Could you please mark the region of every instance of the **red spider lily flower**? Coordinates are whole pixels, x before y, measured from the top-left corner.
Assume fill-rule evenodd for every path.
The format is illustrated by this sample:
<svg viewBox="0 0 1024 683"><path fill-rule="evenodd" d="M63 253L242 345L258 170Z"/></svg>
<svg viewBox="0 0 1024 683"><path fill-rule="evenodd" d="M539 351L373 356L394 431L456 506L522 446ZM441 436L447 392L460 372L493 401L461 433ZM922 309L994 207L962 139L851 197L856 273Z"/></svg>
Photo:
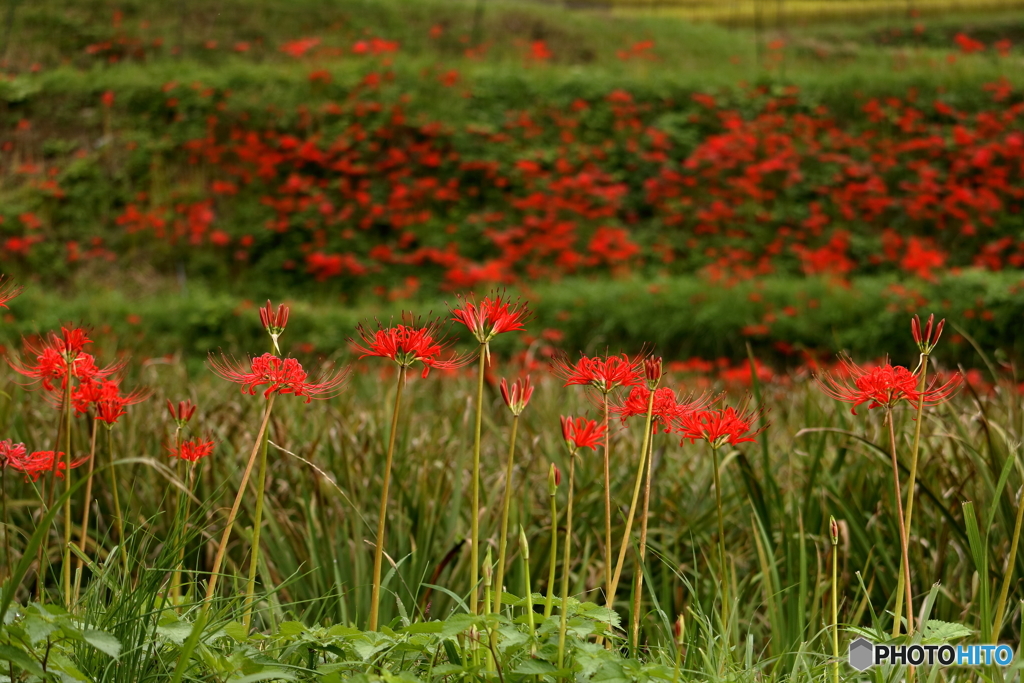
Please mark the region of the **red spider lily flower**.
<svg viewBox="0 0 1024 683"><path fill-rule="evenodd" d="M171 457L176 457L191 463L195 463L200 460L212 454L215 445L212 440L198 438L181 442L177 447L171 447L168 449Z"/></svg>
<svg viewBox="0 0 1024 683"><path fill-rule="evenodd" d="M596 450L601 443L606 429L595 421L582 417L573 418L561 416L562 436L574 454L578 448L590 448Z"/></svg>
<svg viewBox="0 0 1024 683"><path fill-rule="evenodd" d="M96 419L111 427L125 414L127 406L137 404L148 398L149 392L142 390L135 390L127 394L121 394L119 385L115 382L107 381L97 383L102 387L97 398L93 401L96 411Z"/></svg>
<svg viewBox="0 0 1024 683"><path fill-rule="evenodd" d="M561 482L561 473L559 468L552 462L549 467L548 481L549 495L555 496L557 489Z"/></svg>
<svg viewBox="0 0 1024 683"><path fill-rule="evenodd" d="M755 437L768 426L764 425L757 430L751 431L753 423L760 416L760 411L748 412L730 407L717 409L703 409L684 412L678 419L678 426L676 431L682 434L682 440L689 439L692 444L699 439L705 440L714 448L718 448L727 443L733 445L745 442L753 442Z"/></svg>
<svg viewBox="0 0 1024 683"><path fill-rule="evenodd" d="M654 396L652 419L652 429L656 431L659 427L664 433L671 431L674 422L684 413L702 408L710 403L710 398L704 395L698 398L685 401L680 401L675 391L667 387L655 389ZM618 415L623 423L630 417L637 416L646 416L651 390L644 386L634 386L626 398L617 404L610 406L610 412Z"/></svg>
<svg viewBox="0 0 1024 683"><path fill-rule="evenodd" d="M38 481L39 477L50 472L55 472L56 477L62 479L67 468L67 464L64 460L64 453L52 451L38 451L30 454L17 461L11 461L10 468L22 472L26 475L26 482L30 477L33 482ZM89 458L82 458L71 462L71 468L76 468L85 462Z"/></svg>
<svg viewBox="0 0 1024 683"><path fill-rule="evenodd" d="M514 382L509 386L505 378L502 379L500 385L500 391L504 401L514 415L519 416L523 411L529 402L535 389L531 384L530 378L528 376Z"/></svg>
<svg viewBox="0 0 1024 683"><path fill-rule="evenodd" d="M168 410L172 418L177 424L179 428L184 428L196 411L198 407L189 400L181 401L175 406L168 398L167 403Z"/></svg>
<svg viewBox="0 0 1024 683"><path fill-rule="evenodd" d="M41 383L43 389L54 392L59 384L61 389L66 387L69 366L71 377L80 381L105 379L123 367L124 361L100 368L96 365L94 356L82 350L90 341L83 330L63 328L61 335L51 332L47 340L40 347L26 342L27 355L35 356L35 365L13 363L9 361L9 365L17 372Z"/></svg>
<svg viewBox="0 0 1024 683"><path fill-rule="evenodd" d="M265 307L260 308L259 312L262 325L271 337L274 345L275 349L279 349L278 344L278 340L281 334L285 331L290 311L289 307L284 304L280 304L275 312L269 299L268 299Z"/></svg>
<svg viewBox="0 0 1024 683"><path fill-rule="evenodd" d="M566 356L560 354L553 362L553 372L566 382L563 386L580 385L593 387L604 393L609 393L615 388L621 386L629 387L640 384L645 378L642 358L630 359L625 353L620 356L611 356L604 358L582 356L577 363L571 364Z"/></svg>
<svg viewBox="0 0 1024 683"><path fill-rule="evenodd" d="M2 276L0 276L0 308L9 308L5 305L11 300L18 296L22 291L22 287L17 285L11 280L7 280Z"/></svg>
<svg viewBox="0 0 1024 683"><path fill-rule="evenodd" d="M855 407L868 402L868 409L882 406L889 410L903 399L915 404L922 400L928 406L939 404L954 395L961 385L962 377L958 372L942 385L937 385L938 378L933 378L923 392L918 390L918 376L905 367L888 364L868 369L859 366L847 357L840 357L842 371L848 378L843 382L825 373L814 378L825 393L834 399L854 404L850 412L856 415Z"/></svg>
<svg viewBox="0 0 1024 683"><path fill-rule="evenodd" d="M401 324L386 328L381 327L379 321L377 330L372 333L361 324L356 327L364 345L361 345L350 339L354 349L362 354L359 358L374 356L389 358L402 367L409 367L419 360L424 366L422 377L427 377L430 369L435 368L444 370L461 368L473 360L471 355L454 355L446 359L439 358L453 342L439 339L440 331L437 320L421 327Z"/></svg>
<svg viewBox="0 0 1024 683"><path fill-rule="evenodd" d="M22 461L26 455L26 446L22 443L15 444L11 439L0 441L0 470L9 466L13 468L15 464Z"/></svg>
<svg viewBox="0 0 1024 683"><path fill-rule="evenodd" d="M258 387L267 386L263 393L264 398L269 398L272 393L289 394L305 398L308 404L313 398L324 399L337 395L346 378L346 371L331 375L327 373L311 381L299 362L293 358L280 358L269 353L265 353L261 356L250 358L248 364L223 356L219 361L211 356L208 362L212 371L223 379L243 385L241 392L255 395Z"/></svg>
<svg viewBox="0 0 1024 683"><path fill-rule="evenodd" d="M921 324L919 316L915 315L911 321L912 332L914 340L922 354L930 354L937 344L944 328L945 319L940 320L933 333L934 314L930 314L922 334Z"/></svg>
<svg viewBox="0 0 1024 683"><path fill-rule="evenodd" d="M481 344L485 344L498 334L506 332L526 330L523 324L529 317L527 306L518 300L514 302L503 300L504 292L492 298L487 296L478 305L470 300L464 301L460 307L452 309L453 321L463 323Z"/></svg>

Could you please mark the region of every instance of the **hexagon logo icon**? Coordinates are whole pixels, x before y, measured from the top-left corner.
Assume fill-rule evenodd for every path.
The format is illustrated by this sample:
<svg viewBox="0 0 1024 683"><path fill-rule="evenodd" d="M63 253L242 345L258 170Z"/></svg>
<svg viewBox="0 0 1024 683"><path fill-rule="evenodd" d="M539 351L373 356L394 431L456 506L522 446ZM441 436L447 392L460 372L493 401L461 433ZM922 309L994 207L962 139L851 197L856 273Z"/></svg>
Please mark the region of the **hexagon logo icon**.
<svg viewBox="0 0 1024 683"><path fill-rule="evenodd" d="M848 662L852 668L862 672L874 665L874 645L864 637L860 637L850 643L849 648Z"/></svg>

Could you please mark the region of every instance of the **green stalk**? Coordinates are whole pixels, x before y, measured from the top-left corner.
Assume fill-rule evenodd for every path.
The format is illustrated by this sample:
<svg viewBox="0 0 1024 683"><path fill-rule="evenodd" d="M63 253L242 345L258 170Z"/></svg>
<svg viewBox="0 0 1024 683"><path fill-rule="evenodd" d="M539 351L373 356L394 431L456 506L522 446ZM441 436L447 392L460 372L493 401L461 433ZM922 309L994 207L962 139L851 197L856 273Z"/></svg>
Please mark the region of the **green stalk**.
<svg viewBox="0 0 1024 683"><path fill-rule="evenodd" d="M1018 495L1018 508L1010 551L997 604L991 639L992 644L996 645L1004 616L1010 583L1012 578L1024 516L1024 499Z"/></svg>
<svg viewBox="0 0 1024 683"><path fill-rule="evenodd" d="M65 419L66 423L65 438L65 492L66 496L63 509L64 522L63 553L63 562L62 567L65 608L71 610L72 589L71 574L71 541L72 537L71 498L70 494L72 461L71 446L71 434L72 416L70 368L69 366L65 406Z"/></svg>
<svg viewBox="0 0 1024 683"><path fill-rule="evenodd" d="M723 602L722 607L722 624L726 633L730 631L729 624L729 576L730 572L728 568L722 507L721 488L719 468L718 447L711 443L713 459L713 465L714 483L718 526L720 566Z"/></svg>
<svg viewBox="0 0 1024 683"><path fill-rule="evenodd" d="M373 580L371 598L371 609L368 626L368 630L377 631L381 574L388 496L392 462L397 433L402 393L406 375L406 366L400 366L392 421L386 458L377 531L374 559Z"/></svg>
<svg viewBox="0 0 1024 683"><path fill-rule="evenodd" d="M898 473L898 464L896 452L896 442L891 408L887 408L886 419L888 421L894 482L894 489L896 501L898 522L900 534L903 570L902 575L906 586L907 620L907 636L912 635L914 630L910 573L908 554L908 540L903 511L901 491ZM898 636L900 621L898 600L894 630Z"/></svg>
<svg viewBox="0 0 1024 683"><path fill-rule="evenodd" d="M617 561L606 603L608 610L613 608L617 586L620 579L626 553L629 546L629 541L640 492L643 481L643 476L647 453L650 443L652 424L653 406L655 391L649 391L648 406L645 424L645 428L634 490L628 514Z"/></svg>
<svg viewBox="0 0 1024 683"><path fill-rule="evenodd" d="M604 466L605 521L605 571L606 595L610 596L612 592L612 539L610 483L610 456L611 440L609 426L609 394L606 390L603 394L603 425L605 433Z"/></svg>
<svg viewBox="0 0 1024 683"><path fill-rule="evenodd" d="M837 578L838 536L834 531L837 529L834 518L830 520L830 532L832 536L832 575L831 598L832 631L833 649L833 683L839 683L839 643L838 628L837 605L837 589L838 585Z"/></svg>
<svg viewBox="0 0 1024 683"><path fill-rule="evenodd" d="M85 498L79 542L79 548L81 552L77 560L75 585L74 590L74 602L78 602L80 590L81 573L83 569L89 525L93 477L95 467L96 439L98 427L97 421L93 419L90 441L91 443L86 485Z"/></svg>
<svg viewBox="0 0 1024 683"><path fill-rule="evenodd" d="M929 353L921 353L921 377L918 389L921 394L917 408L915 429L911 457L905 518L908 535L911 528L915 494L918 459L924 403L924 393L928 368ZM905 589L904 573L902 566L898 579L895 611L895 620L893 628L893 637L898 636L901 620ZM911 609L910 601L907 599L907 610Z"/></svg>
<svg viewBox="0 0 1024 683"><path fill-rule="evenodd" d="M507 547L508 525L512 488L512 478L516 439L519 416L514 414L511 430L510 443L506 470L502 517L499 545L499 553L495 586L494 605L493 612L499 615L501 610L504 575Z"/></svg>
<svg viewBox="0 0 1024 683"><path fill-rule="evenodd" d="M471 614L478 614L479 549L479 481L484 382L485 370L489 348L486 341L481 346L480 351L473 451L473 467L471 487L471 544L470 551L471 573L471 592L469 605Z"/></svg>
<svg viewBox="0 0 1024 683"><path fill-rule="evenodd" d="M257 485L251 547L249 574L244 606L243 625L246 632L250 630L254 598L256 577L260 552L260 540L265 491L269 434L269 428L263 436L257 478Z"/></svg>
<svg viewBox="0 0 1024 683"><path fill-rule="evenodd" d="M566 526L563 556L563 570L561 587L560 625L559 634L557 668L562 669L564 665L565 642L567 626L569 579L571 570L571 551L572 529L573 498L575 460L576 456L574 451L570 457L569 492L568 496Z"/></svg>
<svg viewBox="0 0 1024 683"><path fill-rule="evenodd" d="M646 475L641 520L639 557L634 586L634 599L632 617L632 636L634 649L639 648L639 629L641 604L643 584L643 568L646 552L649 507L652 479L652 467L653 439L651 439L646 459L647 460Z"/></svg>
<svg viewBox="0 0 1024 683"><path fill-rule="evenodd" d="M9 538L9 518L7 504L6 477L6 465L0 468L0 507L2 507L2 515L4 539L4 556L5 562L4 567L9 568L13 566L11 562L11 546ZM8 577L0 573L0 583ZM12 682L15 679L11 678Z"/></svg>
<svg viewBox="0 0 1024 683"><path fill-rule="evenodd" d="M53 505L55 495L58 466L56 452L60 450L60 444L65 428L64 416L62 412L59 418L54 450L54 459L50 479L46 482L47 490L43 515L48 513ZM43 603L45 597L43 591L45 576L43 567L44 559L48 560L48 553L43 553L47 543L40 543L37 552L37 571L36 598L37 602ZM64 392L64 404L70 403L70 377ZM40 500L44 497L40 491Z"/></svg>
<svg viewBox="0 0 1024 683"><path fill-rule="evenodd" d="M195 483L195 463L190 463L188 467L188 493L182 493L184 505L181 528L181 537L179 541L178 557L172 577L171 586L171 594L173 603L177 608L180 603L182 584L181 576L184 564L185 546L189 524L190 506Z"/></svg>
<svg viewBox="0 0 1024 683"><path fill-rule="evenodd" d="M524 579L526 602L526 611L529 633L531 640L535 637L535 618L533 606L532 589L530 574L529 551L529 544L523 527L520 524L519 531L519 540L521 555L523 562ZM531 655L535 653L535 646L531 641Z"/></svg>
<svg viewBox="0 0 1024 683"><path fill-rule="evenodd" d="M129 569L127 549L125 543L124 527L119 497L119 483L117 475L112 438L112 426L107 425L107 443L108 451L111 461L110 471L111 488L114 510L114 525L120 554L124 570L125 581L129 578Z"/></svg>
<svg viewBox="0 0 1024 683"><path fill-rule="evenodd" d="M547 588L544 612L545 619L551 616L558 554L557 547L557 523L558 517L556 491L557 491L552 480L549 485L551 529L550 558Z"/></svg>
<svg viewBox="0 0 1024 683"><path fill-rule="evenodd" d="M217 549L210 575L210 580L199 613L185 642L178 656L177 664L172 676L171 683L180 683L207 622L226 550L236 518L264 436L267 430L272 408L277 395L273 393L268 400L262 422L244 472Z"/></svg>

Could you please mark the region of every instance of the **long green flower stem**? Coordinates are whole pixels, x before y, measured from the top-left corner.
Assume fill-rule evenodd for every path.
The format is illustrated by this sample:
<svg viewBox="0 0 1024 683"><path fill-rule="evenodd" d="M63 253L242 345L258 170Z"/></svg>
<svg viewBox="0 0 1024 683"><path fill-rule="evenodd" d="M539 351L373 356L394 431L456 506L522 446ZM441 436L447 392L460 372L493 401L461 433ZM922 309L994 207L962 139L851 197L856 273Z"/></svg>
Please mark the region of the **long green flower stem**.
<svg viewBox="0 0 1024 683"><path fill-rule="evenodd" d="M650 441L647 456L646 474L642 507L638 562L634 585L634 598L632 616L632 640L634 649L639 648L639 630L643 583L643 571L646 552L649 508L652 480L652 469L653 437Z"/></svg>
<svg viewBox="0 0 1024 683"><path fill-rule="evenodd" d="M494 605L493 612L499 615L501 610L508 535L508 521L511 507L512 479L517 430L519 419L519 415L514 415L511 430L510 443L506 471L499 549L498 561L494 591Z"/></svg>
<svg viewBox="0 0 1024 683"><path fill-rule="evenodd" d="M571 571L571 555L574 475L576 455L574 451L570 457L569 489L566 515L566 526L563 556L563 571L561 585L560 623L559 634L557 668L562 669L564 664L565 642L567 627L569 580Z"/></svg>
<svg viewBox="0 0 1024 683"><path fill-rule="evenodd" d="M71 385L69 368L65 404L66 419L65 442L65 470L64 475L66 497L64 503L63 514L64 518L63 559L62 567L64 594L64 604L66 609L71 609L72 593L71 549L72 535L71 502L70 492L72 463L71 441L72 408L70 387Z"/></svg>
<svg viewBox="0 0 1024 683"><path fill-rule="evenodd" d="M551 529L550 558L544 614L545 619L551 616L553 605L553 598L558 555L557 546L558 513L557 506L556 489L552 483L549 490Z"/></svg>
<svg viewBox="0 0 1024 683"><path fill-rule="evenodd" d="M375 548L372 591L371 596L371 610L368 625L368 630L376 632L378 621L381 574L385 533L387 507L391 470L399 418L402 393L406 377L406 366L400 366L398 377L392 422L383 476L383 482Z"/></svg>
<svg viewBox="0 0 1024 683"><path fill-rule="evenodd" d="M993 645L997 643L1005 612L1009 589L1015 564L1024 515L1024 489L1016 502L1018 507L1011 546L996 608L990 641Z"/></svg>
<svg viewBox="0 0 1024 683"><path fill-rule="evenodd" d="M269 436L269 428L264 434L260 451L257 479L256 499L253 524L248 581L244 605L243 626L246 632L250 630L254 601L255 585L260 553L260 540L265 493Z"/></svg>
<svg viewBox="0 0 1024 683"><path fill-rule="evenodd" d="M179 549L174 571L172 575L170 595L176 608L179 604L182 592L182 582L181 577L184 564L185 546L189 524L189 518L191 511L191 501L194 494L196 463L188 463L188 492L182 494L184 508L182 518L182 536L179 540Z"/></svg>
<svg viewBox="0 0 1024 683"><path fill-rule="evenodd" d="M489 352L488 344L484 342L480 347L474 433L473 462L471 489L471 544L470 551L471 577L470 614L477 614L479 610L478 601L479 566L479 495L480 461L482 426L483 398L486 365Z"/></svg>
<svg viewBox="0 0 1024 683"><path fill-rule="evenodd" d="M55 442L55 450L51 475L46 485L47 491L45 498L45 502L42 514L49 512L53 505L59 468L56 452L60 450L60 444L65 431L70 426L65 423L65 414L63 410L58 420L58 427ZM43 588L45 581L45 575L43 566L44 560L48 560L48 553L45 553L47 543L40 543L37 552L36 601L42 603L45 599ZM69 379L64 390L63 405L70 405L71 388ZM41 501L44 496L40 493Z"/></svg>
<svg viewBox="0 0 1024 683"><path fill-rule="evenodd" d="M892 463L894 479L894 488L900 537L902 558L902 570L901 575L906 587L907 619L907 635L913 634L914 629L912 592L910 582L910 571L908 553L908 545L907 530L903 511L901 490L898 473L898 464L896 450L896 441L891 408L886 411L886 420L888 421ZM897 607L895 629L898 635L900 621L898 605Z"/></svg>
<svg viewBox="0 0 1024 683"><path fill-rule="evenodd" d="M112 434L112 427L107 425L107 449L111 462L109 469L111 490L114 509L113 521L124 572L126 582L129 576L129 565L128 554L125 541L124 526L119 497L119 482L114 454Z"/></svg>
<svg viewBox="0 0 1024 683"><path fill-rule="evenodd" d="M604 484L605 506L605 571L606 595L612 595L612 577L613 573L612 562L612 537L610 483L610 460L611 438L609 427L609 394L606 390L603 394L603 423L605 439L604 458Z"/></svg>
<svg viewBox="0 0 1024 683"><path fill-rule="evenodd" d="M272 393L268 399L261 425L251 452L217 549L205 595L198 615L178 657L178 661L170 683L180 683L208 620L209 614L227 547L245 492L261 446L263 437L267 430L272 409L277 393Z"/></svg>
<svg viewBox="0 0 1024 683"><path fill-rule="evenodd" d="M90 441L90 452L88 469L86 475L87 479L81 526L78 545L80 552L76 565L76 573L74 591L74 602L78 602L80 590L81 574L84 564L90 517L93 477L95 467L96 441L98 426L97 421L93 419Z"/></svg>
<svg viewBox="0 0 1024 683"><path fill-rule="evenodd" d="M6 573L12 571L13 565L11 561L11 546L9 538L10 529L7 502L6 477L6 467L0 467L0 505L2 517L4 540L4 567L5 571L0 572L0 584L7 578Z"/></svg>
<svg viewBox="0 0 1024 683"><path fill-rule="evenodd" d="M519 531L519 541L521 556L523 562L524 582L526 602L526 614L530 638L533 639L535 635L535 615L533 607L532 587L531 583L529 561L530 557L529 546L525 531L520 524ZM531 655L536 653L536 649L535 644L531 642Z"/></svg>
<svg viewBox="0 0 1024 683"><path fill-rule="evenodd" d="M918 389L921 394L917 407L914 437L912 447L905 520L908 534L911 528L915 494L919 449L924 403L924 394L928 369L929 354L922 353L920 361L921 365L921 375ZM905 590L904 572L902 566L898 580L894 622L892 635L896 638L899 634ZM908 598L907 603L908 612L912 607Z"/></svg>
<svg viewBox="0 0 1024 683"><path fill-rule="evenodd" d="M712 444L714 486L715 492L718 527L718 535L719 557L722 586L722 619L723 629L728 633L730 629L729 625L730 609L729 591L730 573L727 560L721 492L721 486L719 468L718 447Z"/></svg>
<svg viewBox="0 0 1024 683"><path fill-rule="evenodd" d="M833 675L833 683L839 683L839 644L838 627L837 604L837 590L838 586L837 577L838 538L833 534L832 539L832 575L831 598L832 633L833 647L833 661L832 665ZM830 526L834 524L834 520L830 520Z"/></svg>
<svg viewBox="0 0 1024 683"><path fill-rule="evenodd" d="M611 586L606 599L606 605L607 609L613 609L617 587L620 579L626 553L630 545L630 536L641 489L643 482L643 478L646 456L650 443L652 425L653 405L655 392L650 390L648 401L644 435L641 447L640 458L633 495L627 517L626 524L620 549L612 579Z"/></svg>

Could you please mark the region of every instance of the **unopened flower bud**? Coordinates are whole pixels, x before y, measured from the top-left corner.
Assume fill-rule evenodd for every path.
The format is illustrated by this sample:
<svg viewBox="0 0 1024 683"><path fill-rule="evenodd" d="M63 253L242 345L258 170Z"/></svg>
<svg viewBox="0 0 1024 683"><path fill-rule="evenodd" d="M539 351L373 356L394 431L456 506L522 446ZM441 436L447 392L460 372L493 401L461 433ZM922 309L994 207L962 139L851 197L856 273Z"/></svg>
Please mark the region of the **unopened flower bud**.
<svg viewBox="0 0 1024 683"><path fill-rule="evenodd" d="M830 533L832 545L834 546L838 545L839 541L839 526L837 522L833 516L830 516Z"/></svg>
<svg viewBox="0 0 1024 683"><path fill-rule="evenodd" d="M930 354L937 344L941 336L945 323L945 319L940 320L936 326L934 322L935 316L931 313L923 329L922 328L919 316L915 315L912 319L911 324L913 337L921 353L926 354Z"/></svg>
<svg viewBox="0 0 1024 683"><path fill-rule="evenodd" d="M648 389L653 390L656 388L662 376L662 365L663 361L661 357L656 358L647 358L644 362L644 366L646 381Z"/></svg>
<svg viewBox="0 0 1024 683"><path fill-rule="evenodd" d="M264 307L259 311L262 324L272 339L275 349L279 351L278 346L278 339L285 330L289 315L290 310L288 306L284 304L280 304L275 312L269 299Z"/></svg>
<svg viewBox="0 0 1024 683"><path fill-rule="evenodd" d="M682 647L685 643L685 621L684 617L681 613L677 618L673 625L673 632L675 641L678 647Z"/></svg>
<svg viewBox="0 0 1024 683"><path fill-rule="evenodd" d="M485 557L483 567L483 571L484 587L490 587L492 582L492 556L489 548Z"/></svg>
<svg viewBox="0 0 1024 683"><path fill-rule="evenodd" d="M189 400L179 402L176 406L168 398L167 406L172 419L176 422L179 428L184 428L186 424L190 421L196 410L197 406Z"/></svg>
<svg viewBox="0 0 1024 683"><path fill-rule="evenodd" d="M519 531L519 538L520 550L524 560L528 561L530 556L529 553L529 544L523 527L520 524Z"/></svg>
<svg viewBox="0 0 1024 683"><path fill-rule="evenodd" d="M549 495L554 496L561 481L561 475L560 471L554 463L550 463L548 479Z"/></svg>

